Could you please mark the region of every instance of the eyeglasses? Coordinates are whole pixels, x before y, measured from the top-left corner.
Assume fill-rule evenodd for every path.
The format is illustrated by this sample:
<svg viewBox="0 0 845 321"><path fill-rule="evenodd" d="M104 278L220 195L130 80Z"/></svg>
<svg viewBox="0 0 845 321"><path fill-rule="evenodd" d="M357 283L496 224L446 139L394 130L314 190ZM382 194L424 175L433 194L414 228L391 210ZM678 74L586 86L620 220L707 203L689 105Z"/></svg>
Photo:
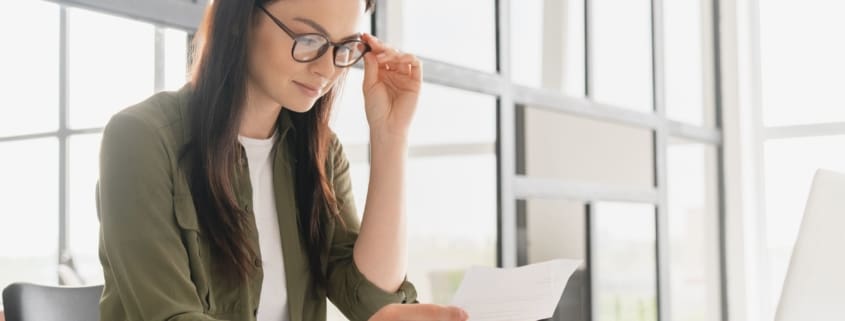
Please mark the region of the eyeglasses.
<svg viewBox="0 0 845 321"><path fill-rule="evenodd" d="M358 62L372 48L366 43L357 39L348 40L337 43L331 42L325 35L318 33L313 33L297 34L288 27L261 5L257 6L272 19L276 25L288 34L294 41L291 51L292 56L297 62L306 63L314 61L321 57L328 51L329 47L333 47L333 62L335 66L343 68L351 66Z"/></svg>

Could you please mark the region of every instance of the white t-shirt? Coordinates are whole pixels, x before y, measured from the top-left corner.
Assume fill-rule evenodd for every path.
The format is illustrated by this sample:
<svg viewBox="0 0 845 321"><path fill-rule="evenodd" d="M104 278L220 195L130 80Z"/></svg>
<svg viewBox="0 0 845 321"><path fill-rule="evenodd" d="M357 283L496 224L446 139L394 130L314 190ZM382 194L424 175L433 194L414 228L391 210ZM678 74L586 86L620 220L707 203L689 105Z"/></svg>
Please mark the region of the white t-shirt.
<svg viewBox="0 0 845 321"><path fill-rule="evenodd" d="M244 148L246 152L253 195L253 206L259 237L259 244L262 260L264 274L257 316L257 321L289 321L286 283L281 240L273 187L273 147L278 136L277 134L268 139L256 139L238 136L239 141Z"/></svg>

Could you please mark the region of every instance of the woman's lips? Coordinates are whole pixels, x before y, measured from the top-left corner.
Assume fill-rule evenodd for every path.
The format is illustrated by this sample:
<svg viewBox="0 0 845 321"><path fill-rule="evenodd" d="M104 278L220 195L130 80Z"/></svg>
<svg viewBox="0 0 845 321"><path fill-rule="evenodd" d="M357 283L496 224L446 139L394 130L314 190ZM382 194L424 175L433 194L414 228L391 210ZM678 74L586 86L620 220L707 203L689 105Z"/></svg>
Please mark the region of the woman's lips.
<svg viewBox="0 0 845 321"><path fill-rule="evenodd" d="M319 96L320 91L317 89L318 87L306 85L302 83L295 81L293 81L297 86L305 95L313 98Z"/></svg>

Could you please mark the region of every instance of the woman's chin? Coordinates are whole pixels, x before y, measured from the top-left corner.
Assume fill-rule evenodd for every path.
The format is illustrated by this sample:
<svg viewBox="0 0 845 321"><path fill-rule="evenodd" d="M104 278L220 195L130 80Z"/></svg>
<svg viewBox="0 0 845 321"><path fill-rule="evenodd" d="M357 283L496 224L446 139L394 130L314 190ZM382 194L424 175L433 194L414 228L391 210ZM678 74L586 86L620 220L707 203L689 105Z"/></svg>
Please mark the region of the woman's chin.
<svg viewBox="0 0 845 321"><path fill-rule="evenodd" d="M308 99L310 100L306 100L290 102L288 104L284 104L285 108L293 112L300 113L304 113L310 111L313 107L317 100Z"/></svg>

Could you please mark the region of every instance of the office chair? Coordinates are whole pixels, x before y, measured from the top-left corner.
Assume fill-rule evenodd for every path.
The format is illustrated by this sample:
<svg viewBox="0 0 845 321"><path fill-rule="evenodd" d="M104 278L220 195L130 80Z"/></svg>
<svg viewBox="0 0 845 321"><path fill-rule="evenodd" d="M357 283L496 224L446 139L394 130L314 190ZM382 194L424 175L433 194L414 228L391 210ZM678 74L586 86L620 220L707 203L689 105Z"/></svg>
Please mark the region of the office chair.
<svg viewBox="0 0 845 321"><path fill-rule="evenodd" d="M46 286L26 283L13 283L3 290L3 299L6 321L99 321L99 302L104 286L68 287Z"/></svg>

